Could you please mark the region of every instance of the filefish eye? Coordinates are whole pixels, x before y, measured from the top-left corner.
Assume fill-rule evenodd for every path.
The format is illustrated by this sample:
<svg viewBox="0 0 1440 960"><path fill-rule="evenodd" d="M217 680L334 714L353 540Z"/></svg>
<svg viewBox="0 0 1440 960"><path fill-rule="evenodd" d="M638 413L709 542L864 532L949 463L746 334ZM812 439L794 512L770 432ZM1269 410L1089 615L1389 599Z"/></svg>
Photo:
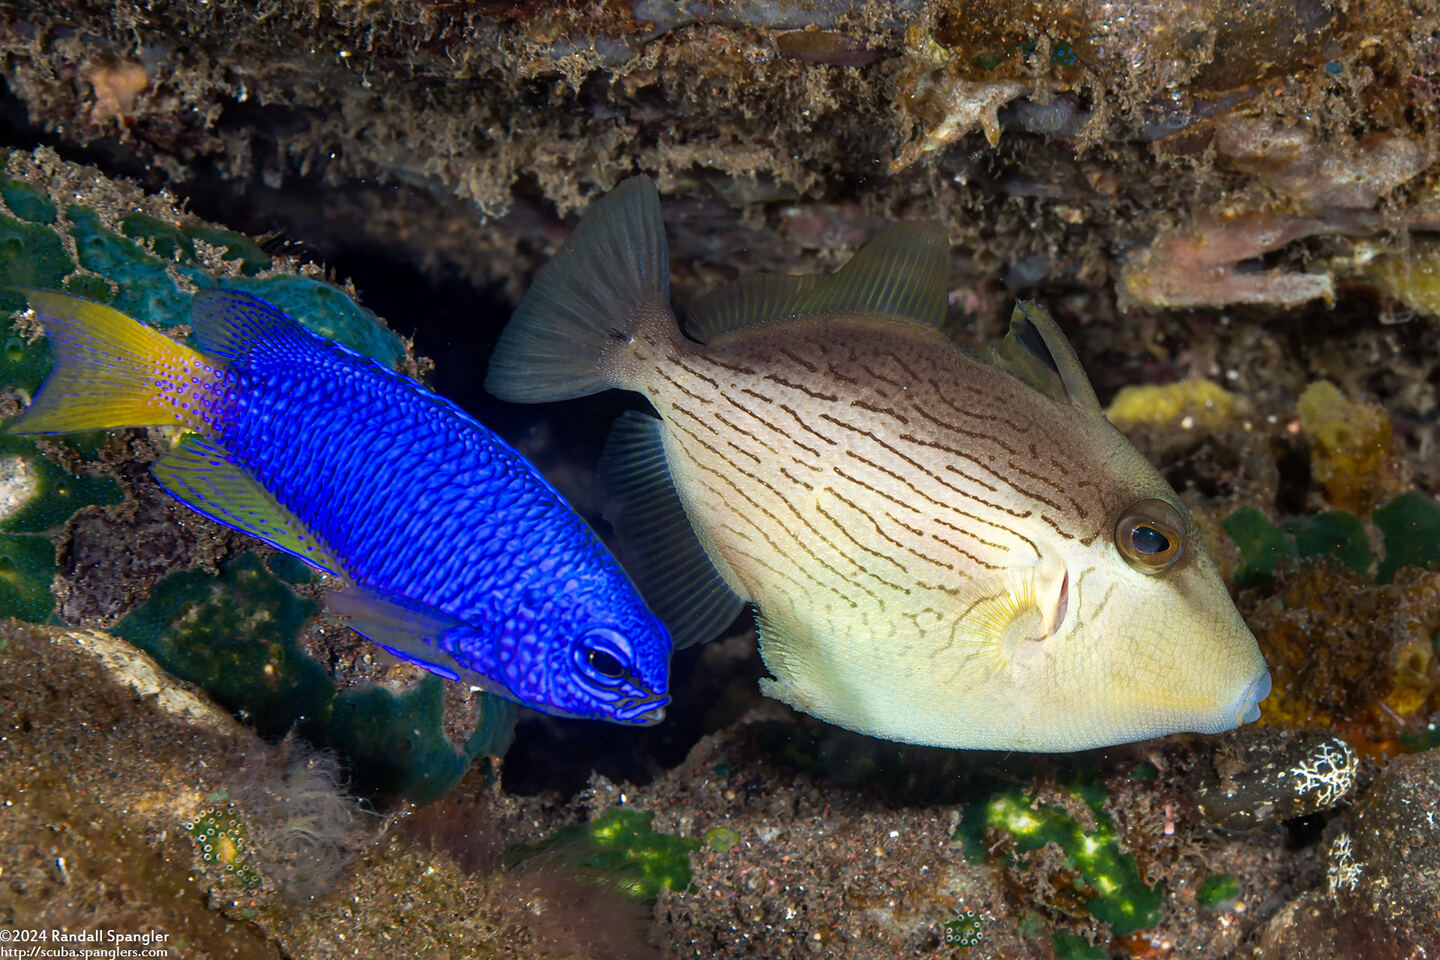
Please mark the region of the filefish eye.
<svg viewBox="0 0 1440 960"><path fill-rule="evenodd" d="M1177 509L1164 500L1151 499L1137 502L1123 515L1116 528L1116 544L1123 557L1136 569L1145 573L1157 573L1171 567L1182 556L1184 525Z"/></svg>
<svg viewBox="0 0 1440 960"><path fill-rule="evenodd" d="M612 630L603 628L588 631L575 646L574 659L583 677L595 685L610 688L614 687L631 674L630 658L627 644L619 634Z"/></svg>

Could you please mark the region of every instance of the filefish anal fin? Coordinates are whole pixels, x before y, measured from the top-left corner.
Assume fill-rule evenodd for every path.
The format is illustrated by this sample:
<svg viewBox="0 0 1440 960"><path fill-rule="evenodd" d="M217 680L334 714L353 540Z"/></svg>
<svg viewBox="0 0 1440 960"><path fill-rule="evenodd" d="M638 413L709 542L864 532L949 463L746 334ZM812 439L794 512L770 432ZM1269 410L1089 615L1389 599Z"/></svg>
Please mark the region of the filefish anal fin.
<svg viewBox="0 0 1440 960"><path fill-rule="evenodd" d="M722 578L697 538L673 484L663 448L662 422L631 410L618 419L608 439L599 464L611 499L606 514L620 538L625 566L647 604L671 632L675 649L712 639L739 615L743 602Z"/></svg>
<svg viewBox="0 0 1440 960"><path fill-rule="evenodd" d="M296 556L326 573L341 575L341 567L328 550L299 519L269 493L221 446L203 435L193 433L187 435L173 450L152 465L151 470L158 482L176 499L213 520L254 537L278 549Z"/></svg>
<svg viewBox="0 0 1440 960"><path fill-rule="evenodd" d="M1012 313L1009 331L998 348L991 347L988 358L991 363L1059 402L1073 405L1092 415L1104 416L1092 387L1069 341L1044 308L1035 301L1018 301Z"/></svg>

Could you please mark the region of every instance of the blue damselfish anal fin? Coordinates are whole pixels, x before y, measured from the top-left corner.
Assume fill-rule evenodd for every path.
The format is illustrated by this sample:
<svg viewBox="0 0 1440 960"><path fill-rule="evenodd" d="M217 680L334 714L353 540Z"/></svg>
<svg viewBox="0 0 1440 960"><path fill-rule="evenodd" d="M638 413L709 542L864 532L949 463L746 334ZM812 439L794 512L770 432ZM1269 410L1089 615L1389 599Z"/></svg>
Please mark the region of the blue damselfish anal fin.
<svg viewBox="0 0 1440 960"><path fill-rule="evenodd" d="M720 575L697 538L673 484L663 448L663 425L659 420L631 410L618 419L608 439L599 464L611 499L606 514L620 537L624 564L646 603L670 631L676 649L713 639L735 620L744 603Z"/></svg>
<svg viewBox="0 0 1440 960"><path fill-rule="evenodd" d="M463 665L441 647L439 641L453 630L467 628L467 624L454 616L410 598L364 585L353 584L327 595L326 604L331 611L349 619L353 629L396 657L424 668L449 680L465 682L495 694L513 699L513 694L502 684Z"/></svg>
<svg viewBox="0 0 1440 960"><path fill-rule="evenodd" d="M151 470L158 482L175 498L211 519L261 540L276 548L296 556L326 573L342 575L342 568L330 552L293 513L275 499L222 447L204 435L190 433L169 453L153 464Z"/></svg>

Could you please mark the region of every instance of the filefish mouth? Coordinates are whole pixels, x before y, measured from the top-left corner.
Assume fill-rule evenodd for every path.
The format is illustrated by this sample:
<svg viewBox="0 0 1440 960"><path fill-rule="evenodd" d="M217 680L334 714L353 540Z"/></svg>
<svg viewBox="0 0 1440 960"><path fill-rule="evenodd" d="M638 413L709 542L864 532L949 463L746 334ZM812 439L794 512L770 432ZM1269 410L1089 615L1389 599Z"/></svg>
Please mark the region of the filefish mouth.
<svg viewBox="0 0 1440 960"><path fill-rule="evenodd" d="M666 715L664 709L671 699L668 694L653 694L643 697L625 697L616 706L615 719L619 722L645 726L652 726L662 721Z"/></svg>
<svg viewBox="0 0 1440 960"><path fill-rule="evenodd" d="M1239 700L1234 714L1237 726L1253 722L1260 718L1260 703L1270 694L1272 686L1271 678L1267 670L1262 672L1248 687Z"/></svg>

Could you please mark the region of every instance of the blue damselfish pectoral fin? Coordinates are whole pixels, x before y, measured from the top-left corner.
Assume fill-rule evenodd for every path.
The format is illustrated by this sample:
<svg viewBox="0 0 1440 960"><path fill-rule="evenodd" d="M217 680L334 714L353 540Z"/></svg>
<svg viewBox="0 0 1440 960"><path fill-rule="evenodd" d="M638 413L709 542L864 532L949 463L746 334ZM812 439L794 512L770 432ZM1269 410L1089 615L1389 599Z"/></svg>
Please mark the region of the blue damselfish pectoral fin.
<svg viewBox="0 0 1440 960"><path fill-rule="evenodd" d="M341 567L324 544L292 513L259 484L223 447L203 435L191 433L170 452L151 466L152 473L163 487L178 500L217 522L255 537L279 549L296 556L326 573L342 575Z"/></svg>
<svg viewBox="0 0 1440 960"><path fill-rule="evenodd" d="M461 664L443 648L441 641L454 631L466 631L474 629L459 618L416 600L369 586L352 584L343 589L330 593L325 600L328 609L349 619L352 628L398 658L413 663L450 680L466 682L492 693L514 699L513 693L502 684Z"/></svg>

